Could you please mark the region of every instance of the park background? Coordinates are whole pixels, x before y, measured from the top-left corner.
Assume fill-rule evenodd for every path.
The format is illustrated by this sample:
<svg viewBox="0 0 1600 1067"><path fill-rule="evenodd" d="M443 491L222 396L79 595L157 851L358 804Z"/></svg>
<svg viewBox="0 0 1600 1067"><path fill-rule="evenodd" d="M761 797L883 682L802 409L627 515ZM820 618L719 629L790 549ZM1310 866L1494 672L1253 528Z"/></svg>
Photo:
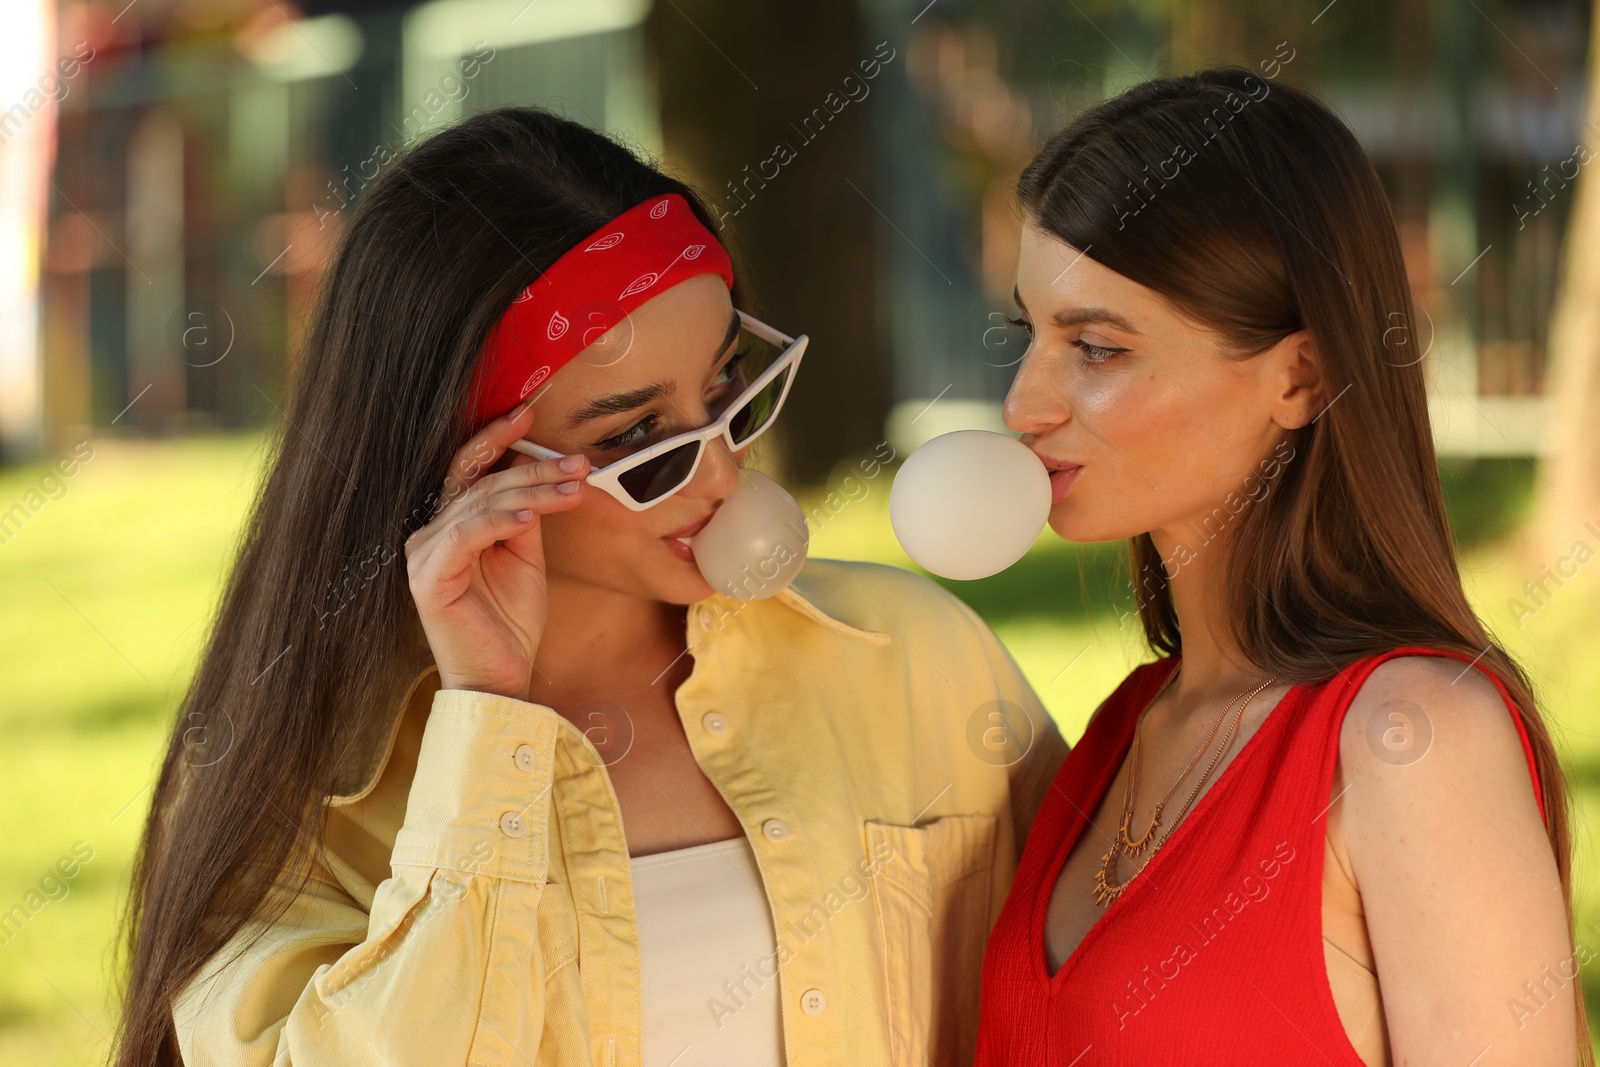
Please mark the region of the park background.
<svg viewBox="0 0 1600 1067"><path fill-rule="evenodd" d="M761 460L800 494L814 518L813 554L911 565L888 531L890 472L846 484L852 465L887 440L901 455L946 429L999 426L998 406L1022 348L1006 326L1017 223L1012 182L1042 138L1084 107L1144 78L1227 61L1318 92L1350 123L1389 189L1423 323L1417 324L1445 490L1468 589L1488 626L1530 670L1575 788L1579 948L1600 946L1595 820L1600 811L1600 566L1600 352L1600 193L1588 162L1600 147L1594 11L1582 0L809 0L804 4L718 0L438 0L410 5L269 0L12 0L0 50L0 642L8 686L0 702L0 940L0 1063L59 1067L99 1063L107 1054L118 985L108 955L153 777L254 493L312 299L348 211L391 153L460 116L503 104L539 104L611 133L696 183L728 225L766 321L813 338L803 374ZM947 584L998 630L1070 739L1128 668L1145 659L1120 545L1069 546L1046 534L1019 565L987 581ZM1600 1024L1600 960L1585 967L1591 1018ZM350 418L377 417L384 407L352 396ZM51 883L58 862L77 859L75 877Z"/></svg>

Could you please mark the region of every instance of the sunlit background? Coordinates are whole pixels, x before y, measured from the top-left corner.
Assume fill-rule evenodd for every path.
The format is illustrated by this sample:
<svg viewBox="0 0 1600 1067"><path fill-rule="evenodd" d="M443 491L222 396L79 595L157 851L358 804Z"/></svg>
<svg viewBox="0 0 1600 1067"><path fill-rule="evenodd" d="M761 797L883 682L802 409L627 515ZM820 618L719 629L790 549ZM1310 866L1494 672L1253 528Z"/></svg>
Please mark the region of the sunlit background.
<svg viewBox="0 0 1600 1067"><path fill-rule="evenodd" d="M891 537L885 505L892 471L845 485L848 466L888 442L900 455L949 428L993 427L1021 345L1006 325L1018 223L1010 190L1038 142L1083 107L1146 77L1230 61L1320 93L1350 123L1387 183L1423 319L1411 340L1426 369L1441 468L1469 590L1487 623L1531 671L1575 786L1579 946L1600 949L1594 818L1600 810L1600 568L1586 566L1600 549L1600 200L1588 163L1599 146L1590 7L1584 0L1200 0L807 0L806 4L684 0L440 0L415 5L228 0L10 1L0 36L0 644L8 684L0 701L0 1064L87 1065L106 1057L118 982L106 958L159 754L206 632L323 270L354 204L396 151L459 117L503 104L539 104L613 134L699 186L740 253L763 319L813 344L765 462L802 496L812 516L814 554L910 564ZM1003 636L1069 737L1144 651L1118 546L1070 547L1047 535L1017 567L981 583L951 583ZM1600 962L1586 967L1591 1017L1600 1020ZM382 417L383 406L351 398L350 418Z"/></svg>

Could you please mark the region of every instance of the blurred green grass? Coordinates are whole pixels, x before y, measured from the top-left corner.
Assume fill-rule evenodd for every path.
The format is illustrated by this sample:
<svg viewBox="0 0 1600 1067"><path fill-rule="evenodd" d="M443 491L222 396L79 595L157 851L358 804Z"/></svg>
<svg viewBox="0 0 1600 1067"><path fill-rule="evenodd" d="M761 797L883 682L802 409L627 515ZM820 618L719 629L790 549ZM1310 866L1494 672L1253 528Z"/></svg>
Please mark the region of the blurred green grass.
<svg viewBox="0 0 1600 1067"><path fill-rule="evenodd" d="M0 934L0 1064L81 1067L103 1061L116 1006L108 953L169 720L194 667L259 471L264 439L247 436L144 442L101 441L58 499L48 499L0 549L0 643L11 684L0 706L0 742L9 756L9 773L0 779L0 807L9 817L0 859L0 912L25 901L77 842L92 852L62 896L39 909L8 942ZM1579 939L1600 946L1600 890L1595 879L1593 826L1600 806L1600 665L1592 641L1600 627L1600 596L1572 582L1520 628L1505 604L1525 578L1502 542L1526 513L1533 473L1525 462L1446 463L1442 471L1468 588L1486 621L1528 667L1555 728L1577 799ZM979 583L943 582L973 605L1004 640L1070 740L1077 738L1094 707L1134 665L1149 658L1129 602L1121 546L1070 546L1046 532L1021 564ZM886 507L892 470L885 470L849 496L811 493L802 498L814 527L812 555L881 561L915 569L891 536ZM8 508L38 486L44 466L0 472L0 509ZM1585 969L1592 1018L1600 1023L1600 965Z"/></svg>

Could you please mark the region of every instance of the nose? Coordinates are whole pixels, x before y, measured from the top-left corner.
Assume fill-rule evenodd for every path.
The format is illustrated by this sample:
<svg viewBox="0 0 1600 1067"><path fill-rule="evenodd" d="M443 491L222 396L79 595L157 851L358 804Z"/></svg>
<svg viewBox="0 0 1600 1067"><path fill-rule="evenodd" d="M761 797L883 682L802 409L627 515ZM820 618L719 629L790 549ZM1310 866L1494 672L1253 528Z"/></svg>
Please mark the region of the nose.
<svg viewBox="0 0 1600 1067"><path fill-rule="evenodd" d="M706 443L699 465L692 480L682 491L685 495L714 500L719 500L729 495L739 486L740 461L728 447L725 438L719 436Z"/></svg>
<svg viewBox="0 0 1600 1067"><path fill-rule="evenodd" d="M1058 379L1058 369L1054 361L1044 358L1036 343L1022 361L1005 399L1002 410L1003 423L1010 429L1021 434L1044 435L1070 418L1070 405Z"/></svg>

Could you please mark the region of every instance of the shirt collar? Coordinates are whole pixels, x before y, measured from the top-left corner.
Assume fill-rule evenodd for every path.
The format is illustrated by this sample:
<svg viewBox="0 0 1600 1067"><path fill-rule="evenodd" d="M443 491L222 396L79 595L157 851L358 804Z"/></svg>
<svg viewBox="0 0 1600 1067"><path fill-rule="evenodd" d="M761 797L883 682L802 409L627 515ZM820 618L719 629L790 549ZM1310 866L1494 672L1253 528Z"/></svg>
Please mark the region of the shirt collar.
<svg viewBox="0 0 1600 1067"><path fill-rule="evenodd" d="M770 598L808 621L847 638L877 645L889 644L892 639L889 633L852 624L845 619L865 622L864 618L883 615L848 576L849 563L822 567L806 567L790 585ZM358 789L327 798L334 808L350 804L367 796L379 780L390 758L402 720L409 710L420 712L424 705L431 705L433 693L439 689L436 665L429 664L414 677L389 726L386 750L366 772ZM717 593L689 607L689 644L696 645L700 637L696 629L712 630L719 619L724 622L739 618L755 601L740 601Z"/></svg>
<svg viewBox="0 0 1600 1067"><path fill-rule="evenodd" d="M826 561L832 566L806 566L791 584L770 598L771 603L781 604L808 621L849 639L880 645L891 642L890 634L864 625L869 617L883 615L846 573L849 565ZM690 607L688 632L691 649L698 643L702 631L717 629L744 616L747 610L762 601L743 601L720 594L714 594ZM762 616L764 611L755 611L750 618Z"/></svg>

